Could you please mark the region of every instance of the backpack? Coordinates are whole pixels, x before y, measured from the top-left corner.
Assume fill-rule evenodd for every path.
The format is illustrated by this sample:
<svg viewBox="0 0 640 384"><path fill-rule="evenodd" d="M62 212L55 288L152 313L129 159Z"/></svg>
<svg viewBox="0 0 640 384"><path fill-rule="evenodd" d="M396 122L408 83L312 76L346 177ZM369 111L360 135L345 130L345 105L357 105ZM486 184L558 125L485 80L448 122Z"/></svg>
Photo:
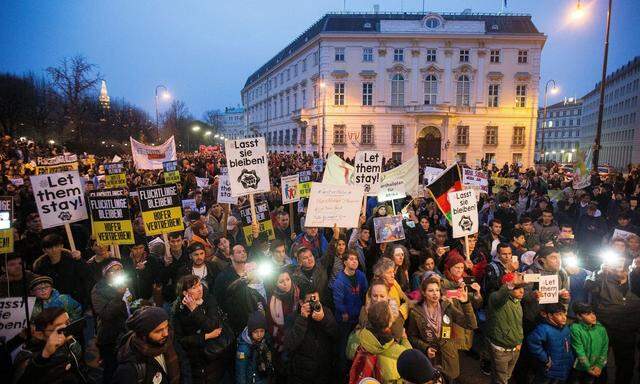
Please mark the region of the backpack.
<svg viewBox="0 0 640 384"><path fill-rule="evenodd" d="M359 346L356 352L349 374L349 384L357 384L364 378L370 377L382 382L383 382L381 371L377 363L379 357L368 352L361 346Z"/></svg>

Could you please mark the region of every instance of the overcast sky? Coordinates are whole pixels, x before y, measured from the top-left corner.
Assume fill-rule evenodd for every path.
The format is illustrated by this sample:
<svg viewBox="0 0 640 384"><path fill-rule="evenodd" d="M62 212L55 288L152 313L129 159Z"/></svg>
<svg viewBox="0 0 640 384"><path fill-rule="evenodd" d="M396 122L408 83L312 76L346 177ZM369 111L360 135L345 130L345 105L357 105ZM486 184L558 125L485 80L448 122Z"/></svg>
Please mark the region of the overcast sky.
<svg viewBox="0 0 640 384"><path fill-rule="evenodd" d="M173 96L184 101L195 116L199 118L204 110L240 104L240 90L249 75L326 13L343 10L343 0L178 0L4 0L0 6L0 71L19 73L30 71L40 72L67 55L84 54L90 62L97 64L107 82L111 98L123 97L149 111L153 111L153 95L156 84L165 84ZM548 36L542 59L542 83L553 77L563 90L549 102L568 96L580 96L591 89L600 78L607 0L581 0L589 10L587 17L578 24L567 23L568 10L575 6L577 0L509 0L507 12L530 13L537 28ZM612 21L609 67L610 72L640 53L640 0L615 0ZM425 0L428 11L462 12L467 7L476 12L499 12L501 0ZM346 0L347 11L371 11L375 3L379 4L382 11L418 11L422 10L422 0Z"/></svg>

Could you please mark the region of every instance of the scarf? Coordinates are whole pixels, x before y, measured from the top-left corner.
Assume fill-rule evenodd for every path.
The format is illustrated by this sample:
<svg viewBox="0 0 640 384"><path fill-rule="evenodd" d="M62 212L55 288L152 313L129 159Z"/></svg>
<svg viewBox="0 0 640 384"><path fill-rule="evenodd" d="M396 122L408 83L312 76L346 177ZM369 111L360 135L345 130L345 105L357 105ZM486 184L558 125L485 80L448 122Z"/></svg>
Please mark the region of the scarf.
<svg viewBox="0 0 640 384"><path fill-rule="evenodd" d="M425 300L422 305L426 316L425 316L429 327L433 329L437 338L439 338L441 334L442 310L441 306L438 302L438 304L435 311L431 311L428 306Z"/></svg>
<svg viewBox="0 0 640 384"><path fill-rule="evenodd" d="M180 384L180 366L177 355L172 343L173 339L173 333L171 332L165 344L161 346L157 345L152 345L141 339L134 333L130 336L129 342L131 347L144 356L152 359L159 355L163 355L164 357L170 384Z"/></svg>
<svg viewBox="0 0 640 384"><path fill-rule="evenodd" d="M291 311L298 306L299 291L298 287L292 284L292 289L288 292L283 292L277 286L275 289L271 298L269 308L272 319L276 326L281 327L284 325L285 307Z"/></svg>

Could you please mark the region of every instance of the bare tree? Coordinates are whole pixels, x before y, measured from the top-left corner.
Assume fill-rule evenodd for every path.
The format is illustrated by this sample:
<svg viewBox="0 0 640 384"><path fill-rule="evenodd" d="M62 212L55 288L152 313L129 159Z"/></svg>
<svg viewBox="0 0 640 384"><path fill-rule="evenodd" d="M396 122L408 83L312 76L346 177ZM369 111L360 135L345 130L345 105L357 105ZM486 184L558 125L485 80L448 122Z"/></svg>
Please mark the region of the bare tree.
<svg viewBox="0 0 640 384"><path fill-rule="evenodd" d="M192 116L184 102L180 100L174 100L168 110L163 115L163 128L166 138L170 137L172 134L178 139L186 138L185 132L188 127L189 122L193 120Z"/></svg>
<svg viewBox="0 0 640 384"><path fill-rule="evenodd" d="M15 135L16 130L18 126L22 121L30 103L31 86L24 78L10 74L0 74L0 122L3 134Z"/></svg>
<svg viewBox="0 0 640 384"><path fill-rule="evenodd" d="M212 129L214 134L219 132L220 128L222 127L223 119L223 115L222 111L218 110L208 110L203 113L203 119Z"/></svg>

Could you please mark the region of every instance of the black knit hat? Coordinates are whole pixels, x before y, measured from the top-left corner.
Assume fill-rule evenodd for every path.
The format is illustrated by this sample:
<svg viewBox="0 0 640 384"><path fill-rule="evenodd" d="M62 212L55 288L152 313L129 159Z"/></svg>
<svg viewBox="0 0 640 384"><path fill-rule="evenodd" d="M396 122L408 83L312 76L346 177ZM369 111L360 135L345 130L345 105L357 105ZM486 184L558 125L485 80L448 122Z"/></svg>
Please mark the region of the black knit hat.
<svg viewBox="0 0 640 384"><path fill-rule="evenodd" d="M51 277L42 275L44 276L38 276L32 279L29 285L29 291L31 291L36 287L41 284L46 283L50 285L51 286L53 286L53 280Z"/></svg>
<svg viewBox="0 0 640 384"><path fill-rule="evenodd" d="M145 307L135 312L126 322L127 328L139 335L147 335L163 322L169 319L167 312L163 309L158 307Z"/></svg>
<svg viewBox="0 0 640 384"><path fill-rule="evenodd" d="M205 251L205 249L204 245L198 242L193 242L188 246L187 250L189 254L190 255L195 252L199 250Z"/></svg>
<svg viewBox="0 0 640 384"><path fill-rule="evenodd" d="M426 383L439 377L439 373L432 365L424 353L417 349L408 349L401 353L397 361L397 370L402 379L411 383L420 384Z"/></svg>
<svg viewBox="0 0 640 384"><path fill-rule="evenodd" d="M248 332L251 333L255 330L260 329L266 329L266 320L265 316L262 312L258 310L250 314L248 318L247 323Z"/></svg>

